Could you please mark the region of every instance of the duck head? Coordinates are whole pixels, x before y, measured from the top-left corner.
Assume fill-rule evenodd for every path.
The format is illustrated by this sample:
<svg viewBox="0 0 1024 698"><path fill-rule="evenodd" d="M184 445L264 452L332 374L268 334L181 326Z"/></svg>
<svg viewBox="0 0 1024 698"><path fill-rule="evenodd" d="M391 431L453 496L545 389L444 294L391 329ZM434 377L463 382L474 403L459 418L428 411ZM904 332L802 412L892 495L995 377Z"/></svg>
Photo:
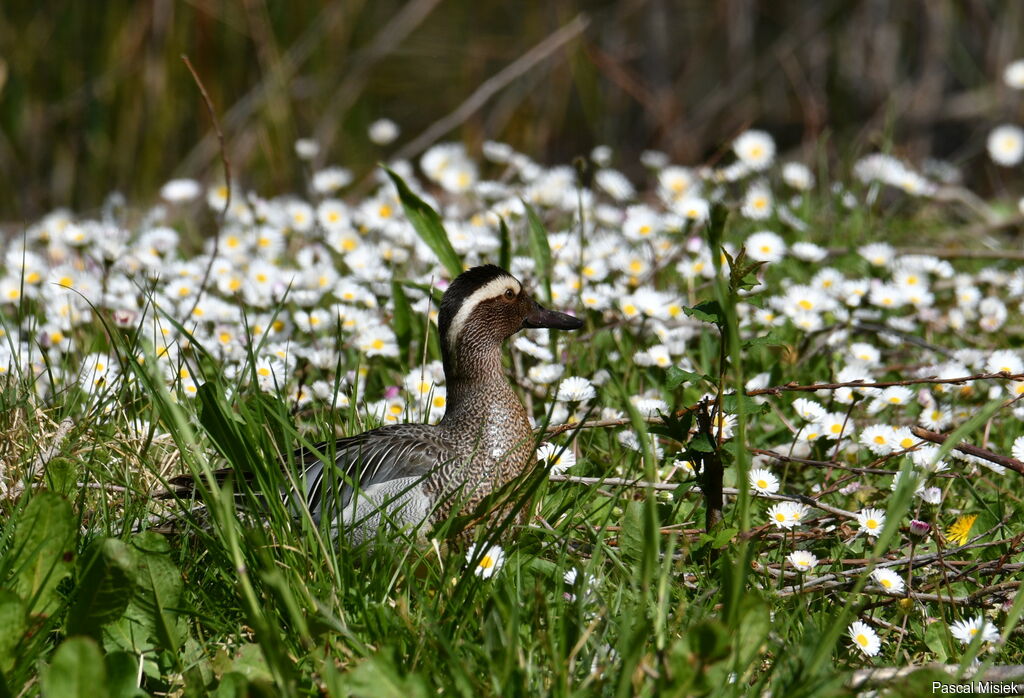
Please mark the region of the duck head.
<svg viewBox="0 0 1024 698"><path fill-rule="evenodd" d="M439 330L446 373L449 378L459 377L478 367L483 368L481 360L486 359L488 369L495 359L500 372L500 346L509 337L524 328L543 328L573 330L581 328L584 321L570 315L545 308L536 302L518 279L502 268L494 265L483 265L467 270L454 279L442 297L439 315Z"/></svg>

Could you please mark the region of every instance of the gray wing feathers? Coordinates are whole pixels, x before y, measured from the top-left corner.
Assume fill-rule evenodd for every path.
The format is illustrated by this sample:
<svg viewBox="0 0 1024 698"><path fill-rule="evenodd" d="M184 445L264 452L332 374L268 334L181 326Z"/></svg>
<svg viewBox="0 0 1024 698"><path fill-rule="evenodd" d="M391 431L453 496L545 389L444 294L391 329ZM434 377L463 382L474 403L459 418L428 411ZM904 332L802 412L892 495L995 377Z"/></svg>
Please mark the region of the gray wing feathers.
<svg viewBox="0 0 1024 698"><path fill-rule="evenodd" d="M450 463L455 457L452 449L428 425L391 425L341 440L336 443L334 468L328 468L310 452L299 453L299 459L304 465L300 490L292 495L297 500L299 495L317 523L324 517L333 518L345 527L370 528L375 521L379 526L380 510L394 511L400 521L417 517L421 521L429 514L430 506L420 485L435 470ZM329 456L329 450L321 445L317 450Z"/></svg>

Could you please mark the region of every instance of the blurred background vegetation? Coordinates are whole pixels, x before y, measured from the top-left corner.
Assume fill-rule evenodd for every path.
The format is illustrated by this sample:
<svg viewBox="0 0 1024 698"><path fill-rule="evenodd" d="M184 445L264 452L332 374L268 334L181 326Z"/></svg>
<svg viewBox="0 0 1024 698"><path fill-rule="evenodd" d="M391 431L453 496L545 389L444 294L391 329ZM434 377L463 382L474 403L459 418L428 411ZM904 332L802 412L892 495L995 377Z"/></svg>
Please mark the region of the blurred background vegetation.
<svg viewBox="0 0 1024 698"><path fill-rule="evenodd" d="M1023 122L1020 99L999 81L1005 63L1024 54L1024 3L975 0L674 0L480 2L476 0L138 0L2 0L0 18L0 223L26 222L58 205L93 211L115 189L141 204L171 177L188 176L211 182L222 178L217 140L208 111L181 55L189 56L222 122L233 170L244 184L267 194L302 190L303 163L294 156L294 140L313 136L323 145L316 165L341 164L364 174L382 158L420 153L430 139L463 139L472 149L489 137L506 141L543 163L564 162L602 142L614 147L620 168L639 178L638 153L660 148L681 164L713 159L734 135L750 126L768 129L786 153L812 161L824 142L838 156L897 144L897 153L916 159L931 154L957 162L971 158L980 174L970 185L989 192L1001 185L982 157L985 135L996 122ZM399 140L384 150L367 141L367 125L383 116L402 127Z"/></svg>

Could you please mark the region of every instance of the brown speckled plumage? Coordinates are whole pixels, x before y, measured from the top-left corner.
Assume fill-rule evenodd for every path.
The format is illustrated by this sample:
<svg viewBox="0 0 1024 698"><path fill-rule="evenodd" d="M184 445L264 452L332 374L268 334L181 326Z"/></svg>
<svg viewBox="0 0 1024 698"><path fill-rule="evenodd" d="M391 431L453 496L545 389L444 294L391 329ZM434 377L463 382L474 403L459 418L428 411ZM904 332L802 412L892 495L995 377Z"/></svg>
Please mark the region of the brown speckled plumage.
<svg viewBox="0 0 1024 698"><path fill-rule="evenodd" d="M507 484L529 467L535 444L526 410L505 377L501 359L502 344L523 327L577 329L583 325L578 319L540 307L508 272L491 265L471 269L454 280L443 297L438 320L448 397L446 413L437 425L391 425L337 441L335 468L328 473L323 463L308 455L302 490L291 496L297 505L305 503L316 521L331 516L336 531L358 541L374 536L385 511L387 520L406 526L432 525L450 516L455 505L468 512L486 496Z"/></svg>

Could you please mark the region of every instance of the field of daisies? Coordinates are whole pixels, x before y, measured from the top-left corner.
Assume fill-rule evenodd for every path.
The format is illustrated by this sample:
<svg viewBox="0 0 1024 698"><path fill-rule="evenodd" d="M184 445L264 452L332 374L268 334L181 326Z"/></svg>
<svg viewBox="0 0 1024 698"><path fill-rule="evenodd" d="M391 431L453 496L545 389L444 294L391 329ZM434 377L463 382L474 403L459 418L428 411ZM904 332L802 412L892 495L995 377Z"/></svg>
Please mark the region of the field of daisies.
<svg viewBox="0 0 1024 698"><path fill-rule="evenodd" d="M238 181L170 180L151 206L114 197L94 216L60 210L5 234L0 269L0 691L5 695L541 695L835 695L876 690L919 696L936 682L1024 680L1022 478L1024 474L1024 258L1019 251L1024 198L978 196L950 162L901 160L898 147L827 167L780 158L771 134L749 129L712 165L677 164L660 152L644 152L640 182L619 172L614 148L601 146L573 165L549 165L496 141L473 153L457 143L436 144L414 162L394 161L361 182L342 166L310 171L305 192L250 192ZM473 522L456 517L421 541L387 528L369 545L351 546L271 498L296 476L295 449L395 422L437 422L447 406L435 325L439 296L459 270L481 263L500 263L525 282L543 303L586 320L579 334L528 330L509 342L507 371L537 425L537 464L507 496L526 516L476 531L468 549L452 535ZM1019 183L1024 133L1012 123L991 130L982 164ZM168 481L185 473L199 479L196 498L168 496ZM396 124L382 120L367 136L384 145L400 136ZM1006 83L1024 88L1024 61L1007 68ZM319 146L303 139L295 156L312 162ZM248 476L224 481L211 476L225 466Z"/></svg>

